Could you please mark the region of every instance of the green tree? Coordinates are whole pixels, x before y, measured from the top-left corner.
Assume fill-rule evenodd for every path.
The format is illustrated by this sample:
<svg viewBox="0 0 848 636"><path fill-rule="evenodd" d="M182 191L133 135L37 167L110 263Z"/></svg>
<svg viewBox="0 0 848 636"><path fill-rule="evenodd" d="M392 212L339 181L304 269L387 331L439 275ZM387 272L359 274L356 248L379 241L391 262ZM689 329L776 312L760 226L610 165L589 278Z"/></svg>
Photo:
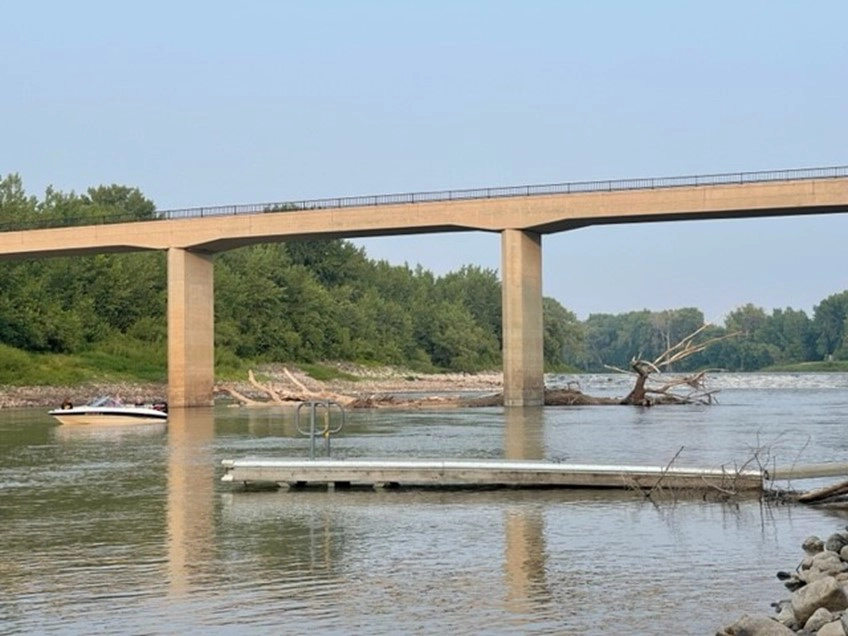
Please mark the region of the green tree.
<svg viewBox="0 0 848 636"><path fill-rule="evenodd" d="M812 322L805 312L786 308L785 310L775 309L763 329L761 336L764 342L774 346L778 354L778 362L797 362L816 360L815 339Z"/></svg>
<svg viewBox="0 0 848 636"><path fill-rule="evenodd" d="M464 266L459 270L445 275L437 280L435 284L437 297L446 301L461 303L472 315L476 323L494 335L501 348L502 344L502 290L496 271L473 266Z"/></svg>
<svg viewBox="0 0 848 636"><path fill-rule="evenodd" d="M768 321L768 317L764 309L757 307L749 303L736 309L729 313L725 321L725 325L729 332L738 331L747 338L755 338L765 326Z"/></svg>
<svg viewBox="0 0 848 636"><path fill-rule="evenodd" d="M21 177L16 174L9 174L0 179L0 230L6 230L29 226L35 219L37 214L38 202L36 198L26 194Z"/></svg>
<svg viewBox="0 0 848 636"><path fill-rule="evenodd" d="M90 208L89 215L94 218L112 219L125 221L134 220L147 220L156 218L156 209L154 203L145 197L138 188L132 188L114 184L109 186L99 186L88 190L87 195L82 198L83 202Z"/></svg>
<svg viewBox="0 0 848 636"><path fill-rule="evenodd" d="M816 350L820 359L844 359L847 351L843 348L846 334L846 318L848 318L848 290L829 296L820 302L814 309L813 326L816 337Z"/></svg>
<svg viewBox="0 0 848 636"><path fill-rule="evenodd" d="M419 330L417 337L423 349L436 367L461 372L470 372L495 366L499 358L499 349L497 340L492 334L475 322L470 312L461 304L444 301L433 305L424 315L424 320L419 321L417 326Z"/></svg>
<svg viewBox="0 0 848 636"><path fill-rule="evenodd" d="M309 270L320 284L329 287L335 287L353 281L360 280L363 276L367 276L369 265L363 248L357 247L348 241L338 240L292 240L285 243L292 265L301 265Z"/></svg>
<svg viewBox="0 0 848 636"><path fill-rule="evenodd" d="M584 332L583 327L574 313L563 307L559 302L552 298L543 297L544 360L546 369L553 371L567 367L573 367L579 364L585 358L584 343Z"/></svg>

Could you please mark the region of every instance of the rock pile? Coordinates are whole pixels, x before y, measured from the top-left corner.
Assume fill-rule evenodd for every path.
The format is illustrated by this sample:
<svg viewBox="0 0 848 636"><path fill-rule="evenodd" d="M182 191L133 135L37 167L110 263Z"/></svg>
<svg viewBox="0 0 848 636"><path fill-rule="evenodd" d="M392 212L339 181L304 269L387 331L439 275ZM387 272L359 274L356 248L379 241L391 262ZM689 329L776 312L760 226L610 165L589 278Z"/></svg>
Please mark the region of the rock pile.
<svg viewBox="0 0 848 636"><path fill-rule="evenodd" d="M777 636L799 634L814 636L848 636L848 555L848 529L833 534L823 541L818 536L810 536L801 544L805 556L793 572L778 572L777 576L791 593L791 597L772 604L777 613L777 617L743 615L739 620L717 632L716 636Z"/></svg>

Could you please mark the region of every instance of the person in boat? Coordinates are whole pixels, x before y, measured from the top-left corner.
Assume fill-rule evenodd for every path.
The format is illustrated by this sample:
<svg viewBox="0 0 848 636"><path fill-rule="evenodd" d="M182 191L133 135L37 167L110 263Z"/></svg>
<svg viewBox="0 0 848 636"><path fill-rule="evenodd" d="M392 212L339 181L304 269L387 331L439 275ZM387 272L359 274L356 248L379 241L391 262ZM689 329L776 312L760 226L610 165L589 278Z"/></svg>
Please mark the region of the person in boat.
<svg viewBox="0 0 848 636"><path fill-rule="evenodd" d="M73 403L71 402L69 397L66 397L62 403L60 407L64 410L72 409L73 407Z"/></svg>

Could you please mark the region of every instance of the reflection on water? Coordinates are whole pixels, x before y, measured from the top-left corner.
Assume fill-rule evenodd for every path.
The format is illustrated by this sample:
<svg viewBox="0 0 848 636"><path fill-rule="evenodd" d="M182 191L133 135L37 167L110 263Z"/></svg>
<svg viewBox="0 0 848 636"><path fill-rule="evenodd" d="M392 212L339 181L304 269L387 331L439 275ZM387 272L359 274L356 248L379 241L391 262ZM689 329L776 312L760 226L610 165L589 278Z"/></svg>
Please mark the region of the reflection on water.
<svg viewBox="0 0 848 636"><path fill-rule="evenodd" d="M154 423L111 425L58 425L52 431L52 435L59 441L65 443L87 443L91 442L106 443L112 442L119 443L127 438L142 436L164 436L167 430L167 424L163 422Z"/></svg>
<svg viewBox="0 0 848 636"><path fill-rule="evenodd" d="M213 508L214 496L214 419L212 409L207 408L189 409L174 408L169 411L167 512L169 581L171 594L179 595L189 592L189 568L194 564L201 564L211 560L209 552L214 546Z"/></svg>
<svg viewBox="0 0 848 636"><path fill-rule="evenodd" d="M530 614L535 604L548 605L551 596L547 588L545 572L547 558L544 535L544 521L541 509L527 509L509 505L504 512L504 567L507 593L505 605L509 613ZM540 407L530 408L504 408L504 458L515 460L544 460L544 409Z"/></svg>
<svg viewBox="0 0 848 636"><path fill-rule="evenodd" d="M527 408L504 408L504 459L517 460L544 460L544 407L529 407Z"/></svg>
<svg viewBox="0 0 848 636"><path fill-rule="evenodd" d="M239 633L615 633L626 624L630 633L678 633L684 623L691 633L712 633L744 612L769 613L769 603L786 595L773 572L794 567L800 559L800 544L808 534L828 534L846 523L841 513L800 507L768 506L751 497L726 506L680 495L652 502L639 493L572 490L243 492L220 482L222 459L251 456L308 457L308 441L296 432L291 409L173 409L165 429L69 430L39 410L0 411L0 541L4 547L0 567L4 588L0 617L3 633L180 633L184 632ZM776 461L812 463L846 457L844 414L848 405L845 376L798 380L796 390L768 388L764 378L753 375L749 384L728 376L720 407L649 409L602 407L351 413L345 431L332 441L336 457L495 457L607 463L665 463L681 448L680 463L708 467L750 457L751 449L767 442Z"/></svg>
<svg viewBox="0 0 848 636"><path fill-rule="evenodd" d="M545 572L547 563L547 556L544 537L544 520L541 510L523 510L519 507L505 510L505 550L504 559L507 588L507 607L509 611L527 614L532 612L532 604L540 603L545 606L550 600L551 595L547 587Z"/></svg>

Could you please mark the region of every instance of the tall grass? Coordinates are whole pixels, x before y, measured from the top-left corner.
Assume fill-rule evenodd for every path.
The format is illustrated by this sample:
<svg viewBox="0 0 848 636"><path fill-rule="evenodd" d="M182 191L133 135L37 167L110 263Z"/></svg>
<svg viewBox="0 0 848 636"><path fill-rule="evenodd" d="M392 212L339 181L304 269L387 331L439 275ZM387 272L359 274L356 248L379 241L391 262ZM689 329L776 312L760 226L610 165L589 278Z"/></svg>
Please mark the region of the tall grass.
<svg viewBox="0 0 848 636"><path fill-rule="evenodd" d="M71 386L92 382L117 381L142 382L167 382L167 365L164 347L159 350L148 343L122 339L102 343L99 348L74 354L37 354L27 352L0 344L0 384L15 386L39 386L62 385Z"/></svg>

